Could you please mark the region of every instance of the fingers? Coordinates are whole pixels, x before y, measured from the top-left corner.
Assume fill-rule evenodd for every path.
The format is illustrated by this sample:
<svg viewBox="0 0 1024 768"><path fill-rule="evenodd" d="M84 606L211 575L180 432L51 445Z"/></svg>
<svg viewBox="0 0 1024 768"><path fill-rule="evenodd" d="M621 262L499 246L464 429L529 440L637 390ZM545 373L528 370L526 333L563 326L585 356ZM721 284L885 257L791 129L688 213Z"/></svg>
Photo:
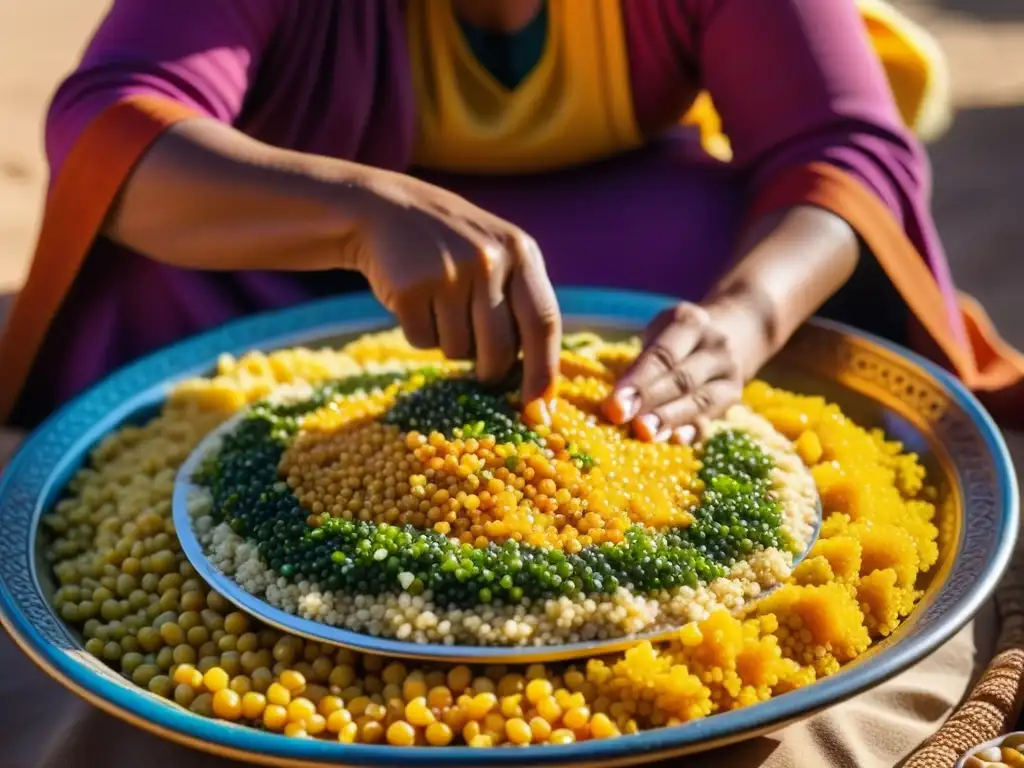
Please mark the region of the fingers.
<svg viewBox="0 0 1024 768"><path fill-rule="evenodd" d="M384 306L395 315L409 343L417 349L433 349L438 347L439 339L433 311L433 297L440 282L433 274L429 259L422 258L426 249L435 253L445 248L435 223L421 215L411 215L403 222L403 226L391 226L372 229L367 247L373 255L367 259L364 271L374 293ZM416 258L405 261L406 256L420 256Z"/></svg>
<svg viewBox="0 0 1024 768"><path fill-rule="evenodd" d="M734 379L716 379L702 385L690 394L670 401L655 409L650 413L646 413L637 418L634 427L638 437L644 440L660 442L672 437L681 442L690 442L697 431L687 439L688 431L679 429L687 425L696 426L700 421L718 417L730 406L739 400L742 393L742 386Z"/></svg>
<svg viewBox="0 0 1024 768"><path fill-rule="evenodd" d="M736 358L726 335L712 324L706 310L695 305L683 304L669 311L661 313L648 328L646 347L630 370L620 380L605 406L606 416L616 424L632 423L634 435L639 439L658 442L670 439L689 444L699 435L710 420L719 416L742 395L742 377L737 369Z"/></svg>
<svg viewBox="0 0 1024 768"><path fill-rule="evenodd" d="M441 190L415 182L406 181L419 195L418 204L399 208L405 226L375 229L366 271L376 295L397 317L410 342L417 347L440 347L448 359L475 358L478 377L489 384L503 380L516 364L520 344L523 352L522 389L524 400L533 400L550 392L558 370L561 341L561 321L556 298L536 243L517 228Z"/></svg>
<svg viewBox="0 0 1024 768"><path fill-rule="evenodd" d="M685 424L672 430L671 440L675 443L683 445L689 445L693 443L697 436L698 432L697 426L690 424Z"/></svg>
<svg viewBox="0 0 1024 768"><path fill-rule="evenodd" d="M733 378L735 371L729 356L723 354L715 347L702 345L690 356L660 377L638 390L638 394L644 413L651 412L667 403L692 394L709 381L721 378Z"/></svg>
<svg viewBox="0 0 1024 768"><path fill-rule="evenodd" d="M738 374L734 357L730 352L726 338L714 328L705 327L695 352L677 365L637 391L637 397L643 405L633 422L634 431L641 440L661 441L671 438L677 442L689 443L702 431L701 425L718 416L739 399L742 392L742 379Z"/></svg>
<svg viewBox="0 0 1024 768"><path fill-rule="evenodd" d="M438 343L446 358L450 360L465 360L472 359L474 355L474 338L472 330L469 297L462 291L447 291L436 297L433 303L433 312L437 329Z"/></svg>
<svg viewBox="0 0 1024 768"><path fill-rule="evenodd" d="M654 319L647 327L644 332L642 341L645 348L654 342L660 334L666 330L675 320L677 312L677 307L672 307L658 313Z"/></svg>
<svg viewBox="0 0 1024 768"><path fill-rule="evenodd" d="M411 345L419 349L433 349L439 346L439 338L436 326L431 302L428 294L423 293L418 295L410 294L402 295L396 302L393 311L396 316L404 334Z"/></svg>
<svg viewBox="0 0 1024 768"><path fill-rule="evenodd" d="M539 250L531 238L523 236L514 238L512 242L514 265L508 288L509 300L523 351L523 398L526 402L546 396L552 389L558 369L561 345L561 318L554 290L547 275Z"/></svg>
<svg viewBox="0 0 1024 768"><path fill-rule="evenodd" d="M444 276L435 289L432 305L440 348L448 360L468 360L474 357L474 338L470 307L472 284L459 270L458 265L477 257L478 245L456 233L447 233L441 240L441 259L445 266Z"/></svg>
<svg viewBox="0 0 1024 768"><path fill-rule="evenodd" d="M640 393L655 380L673 369L694 350L701 340L707 320L706 311L694 305L684 304L673 310L674 318L649 344L631 368L619 382L619 389L633 387Z"/></svg>
<svg viewBox="0 0 1024 768"><path fill-rule="evenodd" d="M450 359L475 358L477 379L486 383L495 383L503 380L516 362L519 344L511 306L506 294L509 275L517 256L501 243L502 237L471 218L448 216L444 222L443 237L451 266L441 295L433 300L442 352Z"/></svg>
<svg viewBox="0 0 1024 768"><path fill-rule="evenodd" d="M667 313L661 313L652 325L652 329L660 328L653 337L632 367L619 381L605 408L606 415L614 424L626 424L650 406L643 398L643 393L656 381L671 371L695 349L700 342L707 323L707 314L702 308L688 304L682 304Z"/></svg>
<svg viewBox="0 0 1024 768"><path fill-rule="evenodd" d="M491 384L501 381L516 363L519 345L516 328L510 304L504 293L504 275L495 272L486 279L476 282L471 301L471 316L476 345L476 371L479 381Z"/></svg>

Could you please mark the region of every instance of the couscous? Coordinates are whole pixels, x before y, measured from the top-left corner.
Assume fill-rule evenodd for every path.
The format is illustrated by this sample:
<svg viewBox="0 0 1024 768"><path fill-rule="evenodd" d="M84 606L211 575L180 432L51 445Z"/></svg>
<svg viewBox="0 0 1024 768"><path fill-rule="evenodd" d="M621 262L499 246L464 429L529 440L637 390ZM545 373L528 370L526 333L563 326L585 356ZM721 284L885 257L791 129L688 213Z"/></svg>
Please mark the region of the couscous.
<svg viewBox="0 0 1024 768"><path fill-rule="evenodd" d="M291 388L252 408L209 457L197 477L202 489L191 504L199 537L215 566L273 605L331 625L423 643L538 645L617 637L703 618L720 606L734 611L789 576L794 555L805 552L818 516L814 483L789 444L767 421L739 405L710 427L707 439L697 446L641 443L599 417L600 405L610 392L615 373L600 359L630 347L571 337L558 387L541 424L507 392L486 391L461 371L414 367L399 355L374 369L306 391Z"/></svg>
<svg viewBox="0 0 1024 768"><path fill-rule="evenodd" d="M59 586L54 595L55 610L82 634L86 649L137 685L202 715L247 724L293 737L393 744L397 746L563 744L681 723L766 700L830 675L896 630L916 606L921 579L938 561L933 503L919 462L877 431L863 430L822 398L796 395L754 381L745 391L744 404L791 442L818 489L824 514L819 540L782 586L753 604L745 616L721 609L683 626L669 642L638 641L624 653L577 663L518 666L425 665L357 653L283 634L242 614L200 580L181 552L171 517L171 498L177 470L207 432L247 405L262 401L283 387L305 388L372 370L375 363L411 354L397 337L373 337L337 351L290 350L223 359L215 376L178 385L159 414L141 426L127 426L99 445L48 518L48 553ZM617 351L600 360L612 372L629 356ZM438 365L438 360L425 352L417 364Z"/></svg>

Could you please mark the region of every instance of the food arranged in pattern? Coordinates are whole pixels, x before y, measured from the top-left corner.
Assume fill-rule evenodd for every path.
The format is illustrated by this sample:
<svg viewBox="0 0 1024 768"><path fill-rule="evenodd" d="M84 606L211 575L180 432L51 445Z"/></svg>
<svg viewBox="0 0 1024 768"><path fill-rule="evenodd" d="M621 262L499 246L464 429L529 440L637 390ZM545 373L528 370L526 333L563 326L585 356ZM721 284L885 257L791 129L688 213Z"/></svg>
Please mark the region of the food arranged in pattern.
<svg viewBox="0 0 1024 768"><path fill-rule="evenodd" d="M601 419L598 406L638 349L589 336L570 338L554 405L539 414L509 393L480 389L464 370L389 333L366 336L339 350L286 350L221 359L215 375L178 384L159 414L144 424L125 427L98 446L46 520L57 613L82 634L85 649L142 687L194 712L293 736L408 746L567 743L674 725L767 700L833 674L898 628L919 601L921 579L938 561L933 500L918 460L876 430L863 429L825 400L751 383L737 406L694 446L641 443ZM184 556L170 515L176 472L209 431L236 418L202 466L192 506L194 525L214 564L260 598L318 621L419 643L534 644L630 635L672 622L680 627L665 643L638 639L625 652L563 663L477 666L401 661L302 639L259 623L204 583ZM795 568L792 559L812 537L818 497L824 514L818 539Z"/></svg>

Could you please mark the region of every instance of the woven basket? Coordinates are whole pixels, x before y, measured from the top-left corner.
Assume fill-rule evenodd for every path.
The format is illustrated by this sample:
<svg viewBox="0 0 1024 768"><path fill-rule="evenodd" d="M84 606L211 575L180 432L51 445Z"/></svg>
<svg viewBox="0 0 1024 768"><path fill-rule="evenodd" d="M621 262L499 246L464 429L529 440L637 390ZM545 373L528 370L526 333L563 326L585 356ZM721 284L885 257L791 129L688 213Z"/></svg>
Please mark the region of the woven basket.
<svg viewBox="0 0 1024 768"><path fill-rule="evenodd" d="M952 768L968 750L1013 730L1021 712L1024 689L1024 583L1024 543L1020 543L1009 570L995 594L995 604L1000 625L995 655L971 692L962 704L948 719L940 729L903 763L903 768Z"/></svg>

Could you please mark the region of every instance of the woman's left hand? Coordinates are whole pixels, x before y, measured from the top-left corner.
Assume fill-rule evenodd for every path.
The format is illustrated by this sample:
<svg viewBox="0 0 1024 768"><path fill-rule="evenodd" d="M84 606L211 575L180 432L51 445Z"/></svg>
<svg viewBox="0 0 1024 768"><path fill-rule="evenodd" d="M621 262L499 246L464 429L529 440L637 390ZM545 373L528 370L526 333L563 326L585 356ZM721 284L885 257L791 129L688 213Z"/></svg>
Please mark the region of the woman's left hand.
<svg viewBox="0 0 1024 768"><path fill-rule="evenodd" d="M703 305L681 304L657 317L648 330L646 347L605 403L605 414L614 424L632 423L635 436L648 441L691 441L707 419L715 418L740 399L743 386L788 339L854 272L860 252L859 240L848 223L826 210L809 206L798 206L758 217L741 239L736 263L712 289Z"/></svg>
<svg viewBox="0 0 1024 768"><path fill-rule="evenodd" d="M703 421L720 415L740 398L749 370L752 344L764 347L763 334L738 333L737 312L718 312L714 307L707 309L694 304L684 303L661 313L647 329L644 350L630 369L619 381L605 408L606 415L613 423L620 424L631 422L637 437L643 440L659 442L670 439L685 443L693 441Z"/></svg>

